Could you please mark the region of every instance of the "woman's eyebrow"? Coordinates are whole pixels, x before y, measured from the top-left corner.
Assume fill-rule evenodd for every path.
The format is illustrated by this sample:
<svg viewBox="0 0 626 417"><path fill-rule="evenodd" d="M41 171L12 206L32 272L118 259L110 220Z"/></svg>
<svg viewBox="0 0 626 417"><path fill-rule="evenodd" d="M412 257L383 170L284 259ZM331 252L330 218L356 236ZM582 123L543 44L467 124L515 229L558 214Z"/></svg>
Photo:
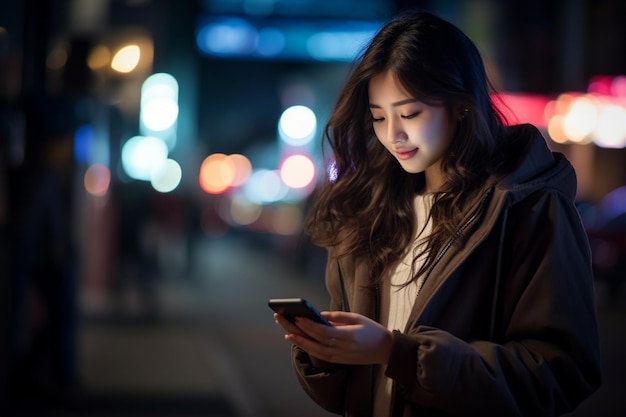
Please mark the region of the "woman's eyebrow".
<svg viewBox="0 0 626 417"><path fill-rule="evenodd" d="M418 102L419 100L412 98L407 98L409 99L404 99L390 104L394 107L399 106L411 103ZM377 104L373 103L369 103L369 107L372 108L381 108L381 106Z"/></svg>

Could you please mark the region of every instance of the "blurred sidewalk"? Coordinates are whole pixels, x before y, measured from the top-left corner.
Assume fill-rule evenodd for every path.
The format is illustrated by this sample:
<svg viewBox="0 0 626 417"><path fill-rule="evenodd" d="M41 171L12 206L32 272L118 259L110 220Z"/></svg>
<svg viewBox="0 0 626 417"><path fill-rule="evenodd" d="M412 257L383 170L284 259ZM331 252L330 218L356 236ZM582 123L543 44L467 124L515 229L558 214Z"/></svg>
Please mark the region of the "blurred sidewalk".
<svg viewBox="0 0 626 417"><path fill-rule="evenodd" d="M304 297L323 310L329 305L323 280L323 258L313 260L316 269L307 273L297 266L293 250L282 256L267 248L268 242L254 243L244 238L204 239L197 248L195 272L189 276L173 272L157 280L158 313L155 317L142 315L140 294L126 293L122 303L94 303L88 300L84 303L79 339L79 364L82 388L67 400L47 402L23 401L16 416L93 417L123 416L144 417L331 417L314 404L303 392L295 380L289 360L289 346L282 338L282 331L274 323L267 301L271 297ZM626 363L625 306L603 307L600 312L600 320L605 380L604 387L570 416L580 417L626 416Z"/></svg>
<svg viewBox="0 0 626 417"><path fill-rule="evenodd" d="M98 301L84 299L79 336L79 368L81 389L68 399L43 402L24 399L15 415L86 417L98 416L169 417L231 417L321 417L328 416L307 397L297 384L291 369L288 344L283 339L283 332L274 322L266 300L273 297L305 297L321 309L327 308L328 302L321 273L315 279L295 266L292 251L283 259L267 248L268 242L251 243L247 238L222 238L202 240L196 249L195 268L191 276L172 271L156 279L156 315L145 315L143 295L138 288L128 287L118 298Z"/></svg>

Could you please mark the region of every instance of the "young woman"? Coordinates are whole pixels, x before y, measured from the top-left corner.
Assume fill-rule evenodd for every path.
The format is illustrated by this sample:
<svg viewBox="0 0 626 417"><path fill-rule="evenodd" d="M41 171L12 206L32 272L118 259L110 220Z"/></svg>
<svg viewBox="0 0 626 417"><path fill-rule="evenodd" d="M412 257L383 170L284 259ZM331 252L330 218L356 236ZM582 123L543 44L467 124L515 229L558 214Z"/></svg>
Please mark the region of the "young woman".
<svg viewBox="0 0 626 417"><path fill-rule="evenodd" d="M326 282L331 300L330 311L321 312L333 324L329 327L299 317L294 324L276 313L275 321L287 331L286 340L293 344L292 359L297 379L311 398L328 411L347 416L552 416L570 412L600 385L600 362L589 245L574 205L576 178L571 164L560 154L551 152L539 131L529 124L507 127L492 101L490 87L478 49L457 27L431 14L413 11L393 19L377 34L356 65L339 96L325 132L335 160L334 174L319 189L306 227L314 242L329 249Z"/></svg>

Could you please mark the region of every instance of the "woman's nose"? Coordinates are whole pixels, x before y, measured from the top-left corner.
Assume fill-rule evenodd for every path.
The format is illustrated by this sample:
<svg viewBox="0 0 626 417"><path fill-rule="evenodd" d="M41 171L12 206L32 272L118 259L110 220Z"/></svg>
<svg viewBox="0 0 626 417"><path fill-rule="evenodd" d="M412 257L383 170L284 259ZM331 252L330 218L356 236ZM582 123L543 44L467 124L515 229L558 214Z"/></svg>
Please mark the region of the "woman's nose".
<svg viewBox="0 0 626 417"><path fill-rule="evenodd" d="M393 143L399 143L404 142L408 139L408 135L402 124L400 120L391 120L388 125L388 132L387 138Z"/></svg>

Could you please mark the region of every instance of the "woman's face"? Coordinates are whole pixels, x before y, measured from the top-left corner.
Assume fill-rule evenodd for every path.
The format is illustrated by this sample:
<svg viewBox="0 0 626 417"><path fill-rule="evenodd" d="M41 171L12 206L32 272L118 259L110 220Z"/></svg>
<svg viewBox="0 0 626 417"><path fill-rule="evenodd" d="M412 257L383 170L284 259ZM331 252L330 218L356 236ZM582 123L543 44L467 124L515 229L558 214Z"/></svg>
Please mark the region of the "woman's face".
<svg viewBox="0 0 626 417"><path fill-rule="evenodd" d="M448 149L455 131L456 123L444 106L430 106L409 95L390 70L370 79L368 90L369 94L369 107L374 120L373 127L376 135L381 144L397 159L404 170L409 173L415 173L424 172L426 179L426 191L430 192L439 190L443 184L443 177L441 173L441 161Z"/></svg>

